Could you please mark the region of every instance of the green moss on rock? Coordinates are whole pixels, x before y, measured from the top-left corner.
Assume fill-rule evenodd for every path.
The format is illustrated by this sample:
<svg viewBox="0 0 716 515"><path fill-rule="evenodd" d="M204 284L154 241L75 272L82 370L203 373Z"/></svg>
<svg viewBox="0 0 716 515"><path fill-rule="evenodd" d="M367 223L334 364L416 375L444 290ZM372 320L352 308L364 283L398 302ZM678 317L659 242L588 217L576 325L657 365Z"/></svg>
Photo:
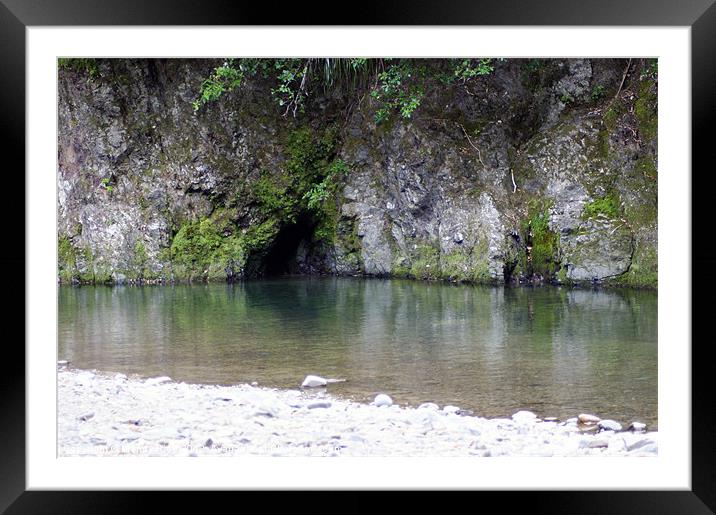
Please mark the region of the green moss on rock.
<svg viewBox="0 0 716 515"><path fill-rule="evenodd" d="M522 224L521 230L522 234L522 240L526 242L526 246L520 256L519 263L520 267L529 278L537 274L548 280L554 279L560 267L559 255L560 249L560 239L558 234L549 228L549 203L534 200L528 208L528 217Z"/></svg>
<svg viewBox="0 0 716 515"><path fill-rule="evenodd" d="M411 278L411 269L410 262L408 258L404 256L399 256L393 264L391 270L391 276L398 278Z"/></svg>
<svg viewBox="0 0 716 515"><path fill-rule="evenodd" d="M448 280L457 282L466 281L471 275L471 269L469 257L465 252L456 251L455 252L441 256L441 276Z"/></svg>
<svg viewBox="0 0 716 515"><path fill-rule="evenodd" d="M362 246L362 241L358 234L358 224L355 218L340 218L337 222L335 235L334 246L337 251L342 257L342 261L352 270L358 272L362 267L362 256L361 252Z"/></svg>
<svg viewBox="0 0 716 515"><path fill-rule="evenodd" d="M484 283L491 283L494 279L490 276L489 269L489 263L485 253L481 251L483 247L486 251L486 244L478 244L472 253L457 251L441 256L440 278L453 282Z"/></svg>
<svg viewBox="0 0 716 515"><path fill-rule="evenodd" d="M617 99L607 108L602 117L602 125L597 137L597 142L596 147L597 153L597 157L605 160L609 158L611 149L610 137L615 132L619 120L625 112L626 108L621 100Z"/></svg>
<svg viewBox="0 0 716 515"><path fill-rule="evenodd" d="M96 266L94 256L90 248L85 246L78 246L66 235L58 236L58 276L61 284L93 284L106 282L110 282L109 274L102 270L96 271Z"/></svg>
<svg viewBox="0 0 716 515"><path fill-rule="evenodd" d="M214 279L225 278L243 267L246 260L246 248L249 240L245 241L239 233L237 228L223 210L217 210L212 216L195 221L185 222L174 237L170 247L170 257L176 278L192 280L199 279Z"/></svg>
<svg viewBox="0 0 716 515"><path fill-rule="evenodd" d="M559 238L558 234L550 230L548 222L549 218L547 213L535 215L531 220L532 236L532 265L533 271L541 274L546 277L553 277L556 271L558 264L557 256L559 249Z"/></svg>
<svg viewBox="0 0 716 515"><path fill-rule="evenodd" d="M128 276L132 279L141 279L145 278L145 271L148 259L146 248L141 240L137 240L134 246L134 250L132 262L132 268Z"/></svg>
<svg viewBox="0 0 716 515"><path fill-rule="evenodd" d="M439 249L433 245L425 244L419 244L414 251L410 272L410 276L421 279L436 279L440 278L440 258Z"/></svg>
<svg viewBox="0 0 716 515"><path fill-rule="evenodd" d="M656 164L653 157L647 154L639 157L635 164L635 170L643 177L648 180L652 181L656 181L658 176Z"/></svg>
<svg viewBox="0 0 716 515"><path fill-rule="evenodd" d="M609 284L617 286L622 286L634 288L643 288L656 289L658 286L658 259L657 250L650 246L640 246L635 250L629 270L625 273L613 279Z"/></svg>
<svg viewBox="0 0 716 515"><path fill-rule="evenodd" d="M572 281L568 278L567 274L567 270L565 267L561 266L557 272L556 277L557 280L559 284L570 285L572 284Z"/></svg>
<svg viewBox="0 0 716 515"><path fill-rule="evenodd" d="M339 213L335 193L331 193L329 197L324 200L317 215L318 221L313 235L315 242L331 245L335 244Z"/></svg>
<svg viewBox="0 0 716 515"><path fill-rule="evenodd" d="M61 283L71 284L77 275L76 264L76 249L69 238L65 236L60 236L58 239L58 273Z"/></svg>
<svg viewBox="0 0 716 515"><path fill-rule="evenodd" d="M281 226L295 223L302 216L309 216L315 225L314 240L319 243L332 245L335 241L337 226L339 216L335 192L349 171L348 167L342 160L334 158L338 140L338 133L335 127L329 126L321 132L316 132L308 127L301 127L289 133L285 143L286 160L284 170L271 172L264 171L252 189L252 193L261 214L266 220L270 221L280 230Z"/></svg>
<svg viewBox="0 0 716 515"><path fill-rule="evenodd" d="M237 240L246 251L253 253L265 251L270 245L278 234L280 230L280 222L275 219L270 219L266 221L250 227L246 232L243 237Z"/></svg>
<svg viewBox="0 0 716 515"><path fill-rule="evenodd" d="M600 216L604 216L610 219L614 219L620 216L621 208L619 199L617 194L611 191L610 193L585 205L582 214L582 219L594 218Z"/></svg>
<svg viewBox="0 0 716 515"><path fill-rule="evenodd" d="M78 73L82 73L87 74L90 78L94 78L99 75L99 69L97 60L93 58L58 58L58 68L61 70L72 70Z"/></svg>
<svg viewBox="0 0 716 515"><path fill-rule="evenodd" d="M290 179L283 174L271 175L265 172L254 185L252 192L262 215L267 216L276 216L288 222L295 222L297 214L299 201L291 191Z"/></svg>
<svg viewBox="0 0 716 515"><path fill-rule="evenodd" d="M634 111L638 124L639 132L643 140L648 141L656 140L658 129L658 118L657 87L655 81L650 78L645 78L639 83L638 96L634 104Z"/></svg>

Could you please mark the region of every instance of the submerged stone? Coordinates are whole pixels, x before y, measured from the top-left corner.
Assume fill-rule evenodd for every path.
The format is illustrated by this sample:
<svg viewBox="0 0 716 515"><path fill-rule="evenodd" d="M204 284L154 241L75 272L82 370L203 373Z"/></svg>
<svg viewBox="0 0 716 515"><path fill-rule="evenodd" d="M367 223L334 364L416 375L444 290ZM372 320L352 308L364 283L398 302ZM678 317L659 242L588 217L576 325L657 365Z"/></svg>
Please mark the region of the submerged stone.
<svg viewBox="0 0 716 515"><path fill-rule="evenodd" d="M327 380L319 376L311 375L307 375L301 385L303 387L317 387L326 386Z"/></svg>

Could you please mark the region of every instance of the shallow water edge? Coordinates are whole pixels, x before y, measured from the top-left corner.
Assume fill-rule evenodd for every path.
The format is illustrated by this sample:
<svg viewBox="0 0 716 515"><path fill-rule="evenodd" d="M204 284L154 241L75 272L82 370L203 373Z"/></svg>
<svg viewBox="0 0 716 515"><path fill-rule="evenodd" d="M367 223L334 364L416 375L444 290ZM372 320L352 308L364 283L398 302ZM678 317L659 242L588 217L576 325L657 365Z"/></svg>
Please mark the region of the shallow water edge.
<svg viewBox="0 0 716 515"><path fill-rule="evenodd" d="M333 393L358 402L370 401L384 388L402 405L418 405L424 402L458 405L487 417L508 417L518 410L532 410L539 416L569 417L582 410L628 423L637 419L657 428L657 296L650 292L616 293L546 287L523 289L444 285L395 280L329 279L275 279L231 285L204 285L139 288L61 288L59 292L58 359L69 360L75 368L108 370L148 377L165 375L191 383L226 385L255 382L276 388L295 388L307 373L348 380L330 387Z"/></svg>

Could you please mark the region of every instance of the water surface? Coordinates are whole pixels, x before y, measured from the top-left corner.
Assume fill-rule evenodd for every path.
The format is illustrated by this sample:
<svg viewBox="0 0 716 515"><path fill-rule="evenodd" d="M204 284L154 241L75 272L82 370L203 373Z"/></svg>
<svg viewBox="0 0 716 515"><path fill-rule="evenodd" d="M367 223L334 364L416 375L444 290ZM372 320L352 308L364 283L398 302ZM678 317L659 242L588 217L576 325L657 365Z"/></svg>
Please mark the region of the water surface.
<svg viewBox="0 0 716 515"><path fill-rule="evenodd" d="M370 401L376 393L386 392L400 405L415 405L426 401L456 405L485 417L506 416L525 408L543 416L570 417L585 411L626 423L638 420L657 428L657 296L656 292L571 290L564 288L513 288L466 286L398 280L319 278L294 278L250 281L233 285L194 285L139 287L59 287L59 359L69 359L72 366L148 376L167 375L179 381L224 384L258 381L263 386L296 388L307 373L348 380L328 387L331 393L359 401Z"/></svg>

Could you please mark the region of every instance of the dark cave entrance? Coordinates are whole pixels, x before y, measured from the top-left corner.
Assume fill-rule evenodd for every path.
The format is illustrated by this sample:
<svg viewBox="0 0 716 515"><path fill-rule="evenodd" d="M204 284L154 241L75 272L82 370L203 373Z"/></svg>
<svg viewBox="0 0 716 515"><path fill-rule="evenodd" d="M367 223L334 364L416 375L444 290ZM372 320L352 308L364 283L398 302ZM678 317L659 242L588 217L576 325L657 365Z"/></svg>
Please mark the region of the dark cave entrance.
<svg viewBox="0 0 716 515"><path fill-rule="evenodd" d="M306 273L306 258L305 252L299 252L302 243L306 244L311 241L315 226L315 222L310 215L300 215L294 224L287 225L282 228L262 260L262 276L279 276Z"/></svg>

